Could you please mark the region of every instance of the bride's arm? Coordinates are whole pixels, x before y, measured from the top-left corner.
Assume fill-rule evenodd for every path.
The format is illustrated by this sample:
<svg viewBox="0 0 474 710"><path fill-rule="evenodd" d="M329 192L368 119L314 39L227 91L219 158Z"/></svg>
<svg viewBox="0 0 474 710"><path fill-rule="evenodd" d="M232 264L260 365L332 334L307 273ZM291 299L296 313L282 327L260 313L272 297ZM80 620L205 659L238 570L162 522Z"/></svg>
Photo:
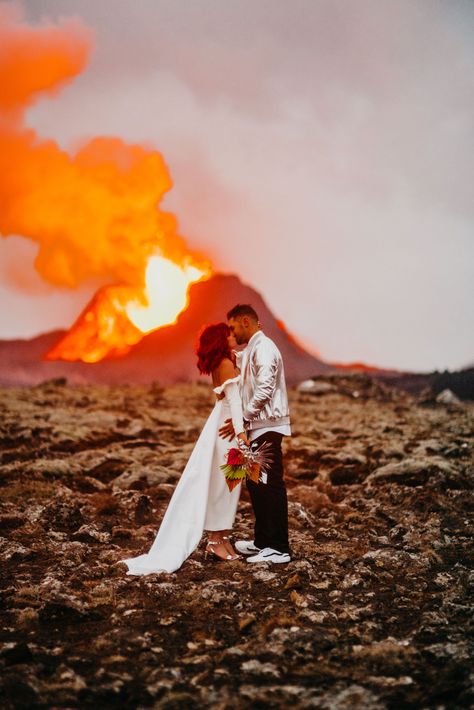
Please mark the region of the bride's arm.
<svg viewBox="0 0 474 710"><path fill-rule="evenodd" d="M244 432L242 405L238 386L237 382L228 382L225 386L225 396L230 408L232 422L235 434L238 435Z"/></svg>
<svg viewBox="0 0 474 710"><path fill-rule="evenodd" d="M217 374L220 381L223 383L218 389L222 387L223 393L229 405L231 416L232 427L228 426L229 430L233 428L233 432L228 430L224 438L232 439L234 435L248 444L248 439L244 429L242 407L242 405L236 372L233 363L229 360L225 359L221 363Z"/></svg>

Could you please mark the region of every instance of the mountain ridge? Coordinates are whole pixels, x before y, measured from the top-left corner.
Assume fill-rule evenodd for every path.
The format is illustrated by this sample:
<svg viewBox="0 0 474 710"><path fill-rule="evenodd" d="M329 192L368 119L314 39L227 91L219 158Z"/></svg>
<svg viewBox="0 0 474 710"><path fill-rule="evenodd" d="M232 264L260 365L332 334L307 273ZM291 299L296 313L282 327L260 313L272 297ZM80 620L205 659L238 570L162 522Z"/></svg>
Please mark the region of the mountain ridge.
<svg viewBox="0 0 474 710"><path fill-rule="evenodd" d="M195 351L198 332L206 324L225 321L227 311L237 303L251 303L259 315L263 331L276 342L282 354L287 382L291 386L309 378L336 374L361 373L384 380L389 384L414 393L422 391L423 387L441 381L437 373L412 373L360 363L327 362L307 351L281 320L271 310L260 293L234 274L216 273L208 279L196 282L189 288L189 304L179 315L176 322L148 333L124 355L108 357L96 363L87 363L80 361L46 360L45 356L70 330L55 330L27 339L0 340L0 386L36 385L48 379L65 378L72 384L144 384L158 381L163 384L203 380L197 371ZM466 387L463 381L462 387L452 386L464 399ZM459 383L450 377L442 380L444 387ZM471 397L471 384L467 396Z"/></svg>
<svg viewBox="0 0 474 710"><path fill-rule="evenodd" d="M158 381L165 384L181 381L192 381L200 379L196 365L195 348L198 332L203 325L214 322L225 321L227 311L237 303L251 303L259 315L263 331L274 340L282 353L288 385L293 385L305 379L326 374L345 372L349 369L381 375L401 374L399 371L363 365L352 366L327 362L307 351L286 327L273 313L260 293L233 274L216 273L208 279L197 282L189 288L189 304L179 315L175 323L150 332L125 355L118 357L109 357L97 363L87 363L80 361L68 362L61 360L48 361L44 359L45 355L69 331L55 330L31 338L0 341L0 385L35 385L46 379L65 377L70 383L136 384Z"/></svg>

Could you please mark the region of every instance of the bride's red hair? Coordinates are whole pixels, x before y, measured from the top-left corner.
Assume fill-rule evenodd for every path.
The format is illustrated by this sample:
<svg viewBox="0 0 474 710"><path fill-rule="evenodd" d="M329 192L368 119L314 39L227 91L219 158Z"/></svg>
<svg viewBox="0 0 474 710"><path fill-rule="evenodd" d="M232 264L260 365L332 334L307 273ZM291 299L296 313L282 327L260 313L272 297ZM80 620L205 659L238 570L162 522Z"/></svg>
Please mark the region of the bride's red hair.
<svg viewBox="0 0 474 710"><path fill-rule="evenodd" d="M230 330L227 324L222 322L216 324L204 326L198 336L198 341L196 350L198 359L197 366L201 374L210 374L220 363L225 358L233 360L232 352L228 343L228 338L230 334Z"/></svg>

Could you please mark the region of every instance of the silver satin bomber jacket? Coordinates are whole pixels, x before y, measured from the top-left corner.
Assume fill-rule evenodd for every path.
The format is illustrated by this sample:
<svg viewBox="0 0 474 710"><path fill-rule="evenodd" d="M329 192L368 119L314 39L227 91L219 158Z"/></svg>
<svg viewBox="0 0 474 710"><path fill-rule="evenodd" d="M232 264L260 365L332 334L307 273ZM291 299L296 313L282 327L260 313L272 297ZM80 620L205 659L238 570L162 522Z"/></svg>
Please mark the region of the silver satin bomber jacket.
<svg viewBox="0 0 474 710"><path fill-rule="evenodd" d="M246 349L242 352L240 360L241 377L240 381L243 415L248 424L249 429L278 426L290 423L289 410L283 362L280 352L274 342L261 331L257 331L250 339Z"/></svg>

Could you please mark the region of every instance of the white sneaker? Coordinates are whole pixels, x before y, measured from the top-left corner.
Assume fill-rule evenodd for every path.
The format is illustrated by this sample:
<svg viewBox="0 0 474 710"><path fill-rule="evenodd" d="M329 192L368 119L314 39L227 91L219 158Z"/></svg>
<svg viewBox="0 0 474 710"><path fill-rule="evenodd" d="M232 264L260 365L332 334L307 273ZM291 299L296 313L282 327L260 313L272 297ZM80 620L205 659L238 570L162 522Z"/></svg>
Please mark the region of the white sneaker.
<svg viewBox="0 0 474 710"><path fill-rule="evenodd" d="M257 554L247 558L247 562L252 563L268 562L277 563L287 563L291 561L291 556L287 553L283 553L271 548L267 547L264 548Z"/></svg>
<svg viewBox="0 0 474 710"><path fill-rule="evenodd" d="M256 553L260 552L261 548L259 548L254 545L254 541L239 540L234 543L235 549L242 554L247 555L253 555Z"/></svg>

